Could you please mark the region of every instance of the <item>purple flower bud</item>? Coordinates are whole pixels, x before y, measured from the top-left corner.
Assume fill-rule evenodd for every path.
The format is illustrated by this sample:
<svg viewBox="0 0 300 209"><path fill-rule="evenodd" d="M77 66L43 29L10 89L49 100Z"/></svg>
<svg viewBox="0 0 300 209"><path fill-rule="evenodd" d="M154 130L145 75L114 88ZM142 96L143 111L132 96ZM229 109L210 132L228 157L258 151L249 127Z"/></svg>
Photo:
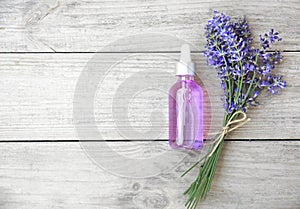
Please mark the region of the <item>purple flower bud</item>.
<svg viewBox="0 0 300 209"><path fill-rule="evenodd" d="M274 52L267 52L271 45L277 41L281 41L280 34L272 29L259 38L260 43L260 47L258 48L251 46L252 42L251 32L248 24L245 19L240 19L236 21L232 21L230 17L222 13L214 11L214 16L208 23L205 28L207 41L204 54L207 60L207 63L215 68L218 72L218 76L221 80L221 87L223 90L226 98L224 101L224 108L229 113L241 109L246 112L247 104L256 106L259 103L254 100L260 95L261 89L268 89L272 94L276 94L278 90L286 87L286 82L282 80L282 76L273 75L273 71L275 67L282 59L281 53L276 51ZM230 82L233 90L233 98L229 99L229 95L226 82ZM251 88L249 92L255 92L248 95L246 93L248 88ZM238 89L240 85L242 88ZM233 100L235 102L229 102Z"/></svg>

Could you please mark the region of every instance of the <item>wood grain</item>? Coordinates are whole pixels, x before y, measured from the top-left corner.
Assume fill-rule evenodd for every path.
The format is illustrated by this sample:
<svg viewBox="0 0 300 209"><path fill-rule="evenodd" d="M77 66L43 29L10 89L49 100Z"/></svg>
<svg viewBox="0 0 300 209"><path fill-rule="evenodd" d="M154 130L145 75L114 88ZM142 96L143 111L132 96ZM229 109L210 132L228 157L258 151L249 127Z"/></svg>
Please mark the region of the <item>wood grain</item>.
<svg viewBox="0 0 300 209"><path fill-rule="evenodd" d="M300 35L299 13L300 7L299 1L295 0L242 1L236 0L226 1L220 0L216 1L202 0L167 0L161 1L157 0L145 1L136 0L128 1L104 0L106 1L88 0L79 1L73 0L45 0L41 1L35 0L26 1L20 0L2 0L0 7L0 52L93 52L101 50L120 52L121 51L177 51L182 39L195 45L197 50L202 50L205 42L204 33L204 27L207 21L211 16L213 10L218 10L226 13L234 18L246 16L257 39L258 35L266 33L271 27L280 32L284 39L284 44L279 45L279 49L290 50L300 50L298 42ZM127 37L138 34L147 34L144 36Z"/></svg>
<svg viewBox="0 0 300 209"><path fill-rule="evenodd" d="M94 164L85 154L78 143L47 143L2 143L0 147L0 197L1 208L9 209L18 208L29 208L33 209L71 208L78 209L83 207L89 209L96 208L107 209L136 208L143 209L154 208L159 209L166 208L173 209L182 208L185 200L182 193L195 176L195 172L184 178L179 178L183 171L196 159L196 155L189 156L179 164L173 164L172 160L163 158L165 165L172 165L173 169L163 170L157 175L147 178L140 178L120 177L109 172L109 168L103 169ZM300 142L227 142L218 167L212 189L206 201L202 203L200 208L270 208L274 209L285 208L299 208L300 190L300 168L299 159ZM144 146L143 148L134 150L129 157L134 159L149 152L154 152L153 147ZM102 161L114 162L117 157L115 150L104 150ZM109 142L113 146L128 149L136 142ZM161 148L158 156L164 153L168 147L165 142L161 142L156 145ZM136 172L141 173L142 171L137 169ZM102 146L98 146L100 152ZM121 170L122 165L118 164ZM153 162L153 166L158 165Z"/></svg>
<svg viewBox="0 0 300 209"><path fill-rule="evenodd" d="M300 5L298 0L239 1L180 0L133 0L127 1L105 0L41 0L2 0L0 5L0 208L47 209L80 208L95 209L175 209L183 208L185 200L182 193L196 177L196 170L184 178L179 177L195 161L207 151L207 145L200 153L171 150L166 141L153 141L153 139L167 140L167 91L175 79L173 75L180 45L187 42L193 45L193 51L201 52L205 43L204 26L214 10L219 10L235 18L246 16L257 44L258 35L267 32L271 27L279 31L284 41L274 47L285 51L285 62L276 70L285 76L288 86L282 93L272 98L266 94L260 100L261 106L250 110L248 116L253 120L230 135L230 139L245 141L226 142L217 169L211 192L200 208L279 209L286 208L300 208L300 129L300 78L299 73ZM193 57L197 63L199 76L210 96L205 105L212 104L210 133L220 130L223 113L220 98L222 94L214 71L207 66L201 53L194 53ZM129 139L150 141L121 141ZM80 142L65 142L69 140L80 140ZM100 140L91 142L84 139ZM246 142L252 139L259 139L252 142Z"/></svg>
<svg viewBox="0 0 300 209"><path fill-rule="evenodd" d="M12 140L78 140L75 127L86 129L87 138L101 140L97 135L88 135L90 126L95 123L98 128L103 140L142 139L140 140L167 139L167 112L167 93L169 88L175 80L174 72L175 66L175 60L179 55L175 53L168 54L146 53L125 55L120 53L117 54L0 54L0 137L1 141ZM299 66L299 53L284 53L285 61L276 71L284 75L288 86L282 93L273 97L266 95L260 99L261 106L249 110L249 117L253 120L230 135L232 139L300 139L299 123L300 119ZM223 117L222 101L220 99L222 93L214 70L207 67L202 54L193 54L198 66L199 75L208 91L212 105L212 121L210 133L219 131ZM93 115L84 114L91 108L84 103L79 107L74 104L75 94L84 101L92 96L94 107ZM85 81L83 86L76 90L77 80L87 73L86 69L90 69L89 79ZM74 118L74 110L75 106L83 116L79 119ZM102 81L98 80L102 75L106 75ZM145 87L154 87L151 90ZM85 136L79 139L84 140Z"/></svg>

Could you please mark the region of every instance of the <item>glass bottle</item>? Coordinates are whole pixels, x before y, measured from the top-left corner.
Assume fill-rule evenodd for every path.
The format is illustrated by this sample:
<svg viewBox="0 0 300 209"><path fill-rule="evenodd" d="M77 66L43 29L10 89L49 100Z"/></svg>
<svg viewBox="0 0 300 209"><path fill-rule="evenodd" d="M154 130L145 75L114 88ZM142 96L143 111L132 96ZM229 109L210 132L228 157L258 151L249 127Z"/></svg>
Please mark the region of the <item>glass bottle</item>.
<svg viewBox="0 0 300 209"><path fill-rule="evenodd" d="M178 79L176 83L170 88L169 95L169 143L172 148L183 148L196 150L201 148L203 145L203 91L201 87L196 83L194 79L196 72L196 68L195 64L191 60L190 49L189 45L185 44L181 48L181 55L180 62L177 63L177 73Z"/></svg>

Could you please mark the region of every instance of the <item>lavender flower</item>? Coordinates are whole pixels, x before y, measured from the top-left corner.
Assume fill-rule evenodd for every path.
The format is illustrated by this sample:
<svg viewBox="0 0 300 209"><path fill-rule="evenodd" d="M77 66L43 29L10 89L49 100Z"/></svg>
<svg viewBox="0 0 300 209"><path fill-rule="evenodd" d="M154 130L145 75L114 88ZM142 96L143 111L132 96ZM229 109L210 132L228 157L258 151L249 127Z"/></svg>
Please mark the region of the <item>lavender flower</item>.
<svg viewBox="0 0 300 209"><path fill-rule="evenodd" d="M218 76L221 81L221 86L224 91L225 99L224 107L228 114L238 110L247 111L248 105L257 106L258 102L255 100L262 90L266 90L274 94L278 93L278 90L286 87L286 82L282 81L282 76L273 74L276 65L281 62L282 58L281 53L277 51L273 52L268 52L267 49L276 42L282 40L278 35L280 34L272 29L267 33L260 37L260 45L257 49L251 46L253 41L248 23L245 19L239 19L236 21L232 21L230 17L215 11L212 19L208 21L206 28L206 33L207 43L205 47L206 49L204 53L207 59L208 64L214 67L218 72Z"/></svg>
<svg viewBox="0 0 300 209"><path fill-rule="evenodd" d="M282 40L277 32L272 29L267 33L259 37L260 44L258 48L253 47L251 34L248 23L245 19L240 19L236 21L232 21L230 17L222 13L214 12L213 18L209 20L206 29L206 36L207 40L206 49L204 53L207 59L208 64L212 66L217 70L219 79L221 80L221 87L224 92L224 109L226 110L223 125L223 130L214 137L216 141L205 158L198 161L181 176L183 176L196 166L201 163L197 178L184 193L188 198L185 206L189 209L195 209L200 200L205 198L210 188L217 164L224 142L225 136L228 132L228 126L232 130L247 122L245 113L250 106L255 106L260 105L256 100L263 90L273 94L277 94L279 90L286 87L286 82L282 80L282 75L275 75L274 72L275 67L282 59L281 53L277 51L270 52L270 48L274 43ZM243 114L243 118L235 119ZM233 120L238 124L235 126Z"/></svg>

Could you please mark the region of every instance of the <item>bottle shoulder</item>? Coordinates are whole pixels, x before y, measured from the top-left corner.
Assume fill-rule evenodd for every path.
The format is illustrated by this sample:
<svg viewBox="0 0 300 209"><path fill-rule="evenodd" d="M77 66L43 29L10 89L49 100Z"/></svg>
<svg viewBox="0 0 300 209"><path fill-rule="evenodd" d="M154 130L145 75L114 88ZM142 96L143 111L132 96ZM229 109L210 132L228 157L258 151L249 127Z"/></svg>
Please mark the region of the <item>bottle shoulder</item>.
<svg viewBox="0 0 300 209"><path fill-rule="evenodd" d="M188 88L195 92L199 92L203 93L203 91L202 87L193 80L189 80L191 81L179 81L174 84L170 89L170 92L174 92L174 93L178 91L180 89L184 88Z"/></svg>

